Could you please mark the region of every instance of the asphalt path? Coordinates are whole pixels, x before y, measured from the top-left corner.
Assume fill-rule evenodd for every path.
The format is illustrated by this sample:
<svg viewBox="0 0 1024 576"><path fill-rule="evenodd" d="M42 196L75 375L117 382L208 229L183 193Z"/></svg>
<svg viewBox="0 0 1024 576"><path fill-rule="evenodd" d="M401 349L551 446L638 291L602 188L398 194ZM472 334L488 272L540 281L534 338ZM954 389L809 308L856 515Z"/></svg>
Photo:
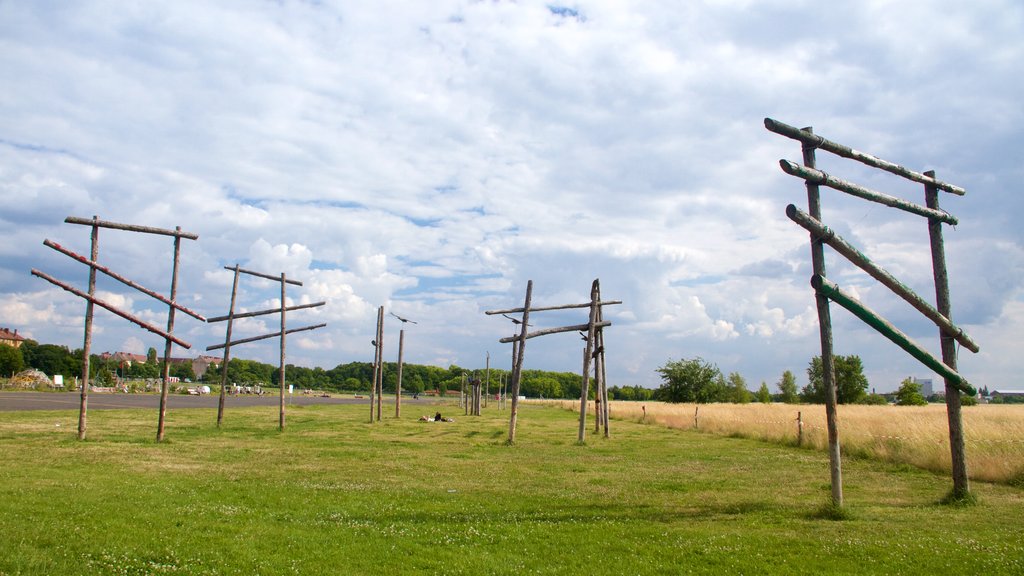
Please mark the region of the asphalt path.
<svg viewBox="0 0 1024 576"><path fill-rule="evenodd" d="M74 392L0 392L0 411L27 410L79 410L81 394ZM92 393L88 397L88 409L112 409L159 408L160 395L155 394ZM365 404L369 402L368 396L336 395L325 397L297 394L286 395L286 405L339 404ZM197 408L217 408L219 400L219 395L205 395L197 396L174 394L168 396L168 409ZM226 405L232 407L263 406L278 406L281 398L276 394L260 395L229 395L226 399ZM431 404L433 399L425 398L402 397L402 404ZM385 394L383 398L385 404L394 404L394 396Z"/></svg>

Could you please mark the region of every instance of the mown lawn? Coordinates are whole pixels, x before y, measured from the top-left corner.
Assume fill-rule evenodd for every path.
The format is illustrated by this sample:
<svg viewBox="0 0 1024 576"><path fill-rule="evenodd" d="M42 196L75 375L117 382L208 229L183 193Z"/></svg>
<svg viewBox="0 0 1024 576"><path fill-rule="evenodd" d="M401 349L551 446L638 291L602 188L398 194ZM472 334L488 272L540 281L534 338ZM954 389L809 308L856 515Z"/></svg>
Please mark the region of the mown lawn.
<svg viewBox="0 0 1024 576"><path fill-rule="evenodd" d="M439 424L416 422L423 408L406 406L406 417L369 424L365 406L290 407L287 430L278 433L276 408L229 409L224 428L217 430L213 410L180 410L170 413L165 443L155 444L156 411L90 411L88 441L75 440L76 412L0 412L0 574L866 574L1024 574L1024 489L974 482L979 505L959 508L937 504L951 487L948 477L868 460L846 460L844 467L848 520L829 520L819 515L829 495L827 455L815 451L613 420L611 440L590 436L586 446L576 445L576 415L558 408L522 406L516 446L505 446L508 413L489 407L481 417L456 416L456 422ZM455 407L440 407L443 413L462 414Z"/></svg>

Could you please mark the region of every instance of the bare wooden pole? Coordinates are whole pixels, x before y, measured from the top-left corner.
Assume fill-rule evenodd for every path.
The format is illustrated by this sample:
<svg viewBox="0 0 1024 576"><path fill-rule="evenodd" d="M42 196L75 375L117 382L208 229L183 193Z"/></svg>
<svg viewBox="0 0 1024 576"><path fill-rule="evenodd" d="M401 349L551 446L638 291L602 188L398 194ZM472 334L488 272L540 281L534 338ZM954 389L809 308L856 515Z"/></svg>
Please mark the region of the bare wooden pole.
<svg viewBox="0 0 1024 576"><path fill-rule="evenodd" d="M383 389L384 367L384 350L383 346L384 332L383 328L384 318L384 307L380 306L378 312L377 337L377 345L379 350L378 357L379 357L378 368L376 406L376 420L381 422L382 416L382 403Z"/></svg>
<svg viewBox="0 0 1024 576"><path fill-rule="evenodd" d="M583 377L581 392L580 410L578 434L578 443L585 443L586 429L586 417L589 389L591 355L594 347L595 326L596 322L599 282L596 278L593 282L591 292L591 304L589 316L587 336L582 373Z"/></svg>
<svg viewBox="0 0 1024 576"><path fill-rule="evenodd" d="M287 280L286 275L283 271L280 276L280 298L281 302L280 319L280 355L279 378L280 389L279 412L279 429L283 431L286 425L285 416L286 356L286 336L287 332L286 325L286 290Z"/></svg>
<svg viewBox="0 0 1024 576"><path fill-rule="evenodd" d="M606 362L605 347L603 335L603 330L598 329L598 343L600 350L601 379L604 414L603 418L604 428L604 434L605 438L610 438L610 407L608 395L607 379Z"/></svg>
<svg viewBox="0 0 1024 576"><path fill-rule="evenodd" d="M559 333L588 330L591 324L580 324L571 326L548 328L529 333L524 336L525 339L530 339L542 336ZM498 341L502 343L509 343L519 338L519 336L512 336L510 337L503 337ZM601 328L611 326L611 322L607 321L604 321L593 324L595 328Z"/></svg>
<svg viewBox="0 0 1024 576"><path fill-rule="evenodd" d="M581 308L589 308L592 304L589 302L586 303L572 304L541 307L534 307L529 311L533 312L550 311L559 310ZM485 315L493 315L521 313L525 310L522 308L514 308L510 309L485 311ZM598 306L623 304L621 300L613 300L598 302Z"/></svg>
<svg viewBox="0 0 1024 576"><path fill-rule="evenodd" d="M272 338L276 338L280 336L280 330L275 332L263 335L231 341L229 345L234 346ZM313 325L297 328L290 328L285 331L286 334L293 334L299 332L308 331L324 327L328 324L322 323L321 324ZM217 344L206 347L206 350L209 351L224 348L225 344ZM176 339L174 343L179 343Z"/></svg>
<svg viewBox="0 0 1024 576"><path fill-rule="evenodd" d="M380 361L379 355L380 351L377 342L378 330L375 324L375 337L373 341L374 351L374 356L372 368L372 372L370 385L369 406L369 422L374 424L375 420L374 416L375 408L375 396L377 385L378 366Z"/></svg>
<svg viewBox="0 0 1024 576"><path fill-rule="evenodd" d="M164 364L159 413L157 437L158 443L164 439L167 404L167 398L169 382L169 371L173 341L168 337L165 342L164 357ZM172 302L176 300L177 282L180 259L180 246L182 235L174 235L174 243L172 277L171 286L169 297ZM172 305L168 310L167 334L174 334L175 309ZM180 226L175 229L180 233Z"/></svg>
<svg viewBox="0 0 1024 576"><path fill-rule="evenodd" d="M78 440L84 440L86 436L90 362L91 345L94 310L93 298L95 298L96 282L96 268L90 268L88 290L89 299L87 301L84 331L82 374L82 380L80 396L80 409L78 429ZM94 215L91 233L91 260L95 262L98 258L98 216Z"/></svg>
<svg viewBox="0 0 1024 576"><path fill-rule="evenodd" d="M462 373L461 388L461 394L462 402L464 410L464 415L469 415L470 412L469 407L469 397L467 389L467 381L465 372Z"/></svg>
<svg viewBox="0 0 1024 576"><path fill-rule="evenodd" d="M970 488L966 458L961 409L960 391L953 380L944 376L952 465L953 487L953 498L958 499L969 497ZM937 308L944 317L951 320L951 306L941 221L931 219L929 223L929 230ZM942 362L954 370L958 367L955 343L950 335L940 330ZM925 183L926 206L939 210L938 191L935 184ZM924 173L934 179L934 171Z"/></svg>
<svg viewBox="0 0 1024 576"><path fill-rule="evenodd" d="M403 368L404 338L404 329L400 329L399 348L397 374L397 379L395 395L395 417L400 418Z"/></svg>
<svg viewBox="0 0 1024 576"><path fill-rule="evenodd" d="M484 402L483 406L486 408L489 394L489 379L490 375L489 358L489 350L486 354L485 380Z"/></svg>
<svg viewBox="0 0 1024 576"><path fill-rule="evenodd" d="M829 447L831 494L832 504L839 507L843 506L842 471L839 438L832 331L828 297L823 294L816 292L815 298L818 315L822 365L822 378L825 391L825 399ZM813 274L826 277L823 243L821 239L811 235L811 244ZM818 184L810 180L805 180L810 216L821 222L820 192ZM802 153L804 165L812 169L816 167L815 147L821 142L802 142ZM813 134L813 128L807 127L802 131L808 134Z"/></svg>
<svg viewBox="0 0 1024 576"><path fill-rule="evenodd" d="M531 279L528 282L525 300L523 308L520 335L518 341L518 346L513 346L514 354L514 367L512 377L512 401L510 413L510 419L508 443L512 445L515 441L518 409L518 400L520 388L521 369L523 364L527 330L529 318L533 283Z"/></svg>
<svg viewBox="0 0 1024 576"><path fill-rule="evenodd" d="M217 427L221 428L226 400L226 390L228 383L228 366L230 359L230 349L236 299L239 277L239 268L237 264L234 268L233 284L227 321L224 351L222 362L221 390L218 404Z"/></svg>

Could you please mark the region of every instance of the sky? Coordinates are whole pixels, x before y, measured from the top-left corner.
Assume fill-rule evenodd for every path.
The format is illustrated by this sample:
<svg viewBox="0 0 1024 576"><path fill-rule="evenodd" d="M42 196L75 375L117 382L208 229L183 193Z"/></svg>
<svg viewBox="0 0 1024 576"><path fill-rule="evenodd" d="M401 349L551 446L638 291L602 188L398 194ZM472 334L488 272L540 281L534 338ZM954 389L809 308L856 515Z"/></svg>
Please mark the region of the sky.
<svg viewBox="0 0 1024 576"><path fill-rule="evenodd" d="M608 385L659 386L658 368L673 360L700 358L772 390L787 369L804 385L809 360L820 353L807 233L784 215L790 202L807 210L803 182L780 171L779 159L800 160L800 144L764 129L764 117L813 130L826 138L963 187L967 195L941 194L941 207L960 220L944 230L954 320L980 344L980 353L959 350L959 370L978 388L1024 388L1018 357L1024 341L1024 232L1015 220L1024 214L1024 74L1024 5L1016 0L943 1L619 1L305 1L45 2L2 0L0 4L0 291L0 324L37 341L82 347L85 301L29 274L33 267L85 290L88 268L43 245L47 238L81 254L89 254L89 227L63 222L69 216L191 232L200 238L182 240L177 300L208 318L228 314L234 265L303 282L286 290L288 305L325 301L325 307L289 313L288 328L328 324L287 338L287 363L312 367L372 360L376 309L386 308L384 359L397 361L399 329L405 328L404 361L418 364L510 367L512 322L484 311L522 306L529 279L535 307L587 302L596 277L604 299L623 302L605 309ZM930 302L935 300L926 222L917 216L822 188L823 221ZM905 377L940 378L843 309L832 305L836 354L861 356L871 389L893 391ZM100 229L98 262L155 291L170 293L173 242L169 237ZM827 275L938 356L938 328L830 249ZM817 165L830 174L923 205L923 187L820 151ZM93 352L163 350L163 339L101 309L94 322ZM526 368L579 372L583 341L573 332L528 340ZM167 306L100 275L98 297L157 325L167 325ZM173 356L195 356L224 341L226 323L204 323L178 313L174 333L192 346L174 349ZM280 306L280 283L242 275L236 309L254 311ZM279 344L275 339L233 347L231 356L278 364ZM532 314L533 329L586 323L586 309ZM236 321L234 340L280 330L276 315ZM391 312L418 322L403 325Z"/></svg>

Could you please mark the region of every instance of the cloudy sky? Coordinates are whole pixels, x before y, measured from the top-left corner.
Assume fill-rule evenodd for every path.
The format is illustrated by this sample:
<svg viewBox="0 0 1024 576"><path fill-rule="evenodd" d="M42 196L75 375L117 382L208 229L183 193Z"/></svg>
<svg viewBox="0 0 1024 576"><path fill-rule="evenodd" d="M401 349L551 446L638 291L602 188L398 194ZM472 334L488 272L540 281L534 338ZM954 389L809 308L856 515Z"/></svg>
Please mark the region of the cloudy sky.
<svg viewBox="0 0 1024 576"><path fill-rule="evenodd" d="M208 317L227 314L233 265L303 281L288 291L289 304L327 300L326 307L289 315L290 328L325 322L329 327L289 337L288 363L329 368L350 361L369 361L377 306L419 322L406 328L406 361L444 366L509 366L511 322L483 311L520 306L531 278L536 306L585 302L593 279L600 278L604 298L624 301L606 311L610 384L659 385L656 369L671 359L703 358L746 378L753 389L791 369L803 385L808 359L819 353L806 233L784 216L787 203L807 206L803 183L779 170L778 159L800 160L799 144L764 130L764 117L813 128L820 135L966 188L966 197L942 194L942 207L961 220L945 230L954 317L981 344L981 353L960 352L960 370L978 386L1022 388L1019 356L1024 337L1024 250L1022 244L1024 157L1024 6L1016 0L934 1L535 1L45 2L0 0L0 221L0 324L40 341L82 347L84 302L29 273L34 267L85 289L87 269L43 245L46 238L88 255L89 228L63 222L67 215L188 231L200 238L183 241L178 300ZM921 218L824 189L825 222L928 299L934 300L925 222ZM872 387L891 391L904 376L933 377L930 371L834 305L836 353L861 355ZM170 291L171 239L101 229L99 260L150 288ZM938 355L937 331L928 321L833 253L828 258L829 275ZM95 351L162 349L161 339L105 311L96 312ZM818 165L837 176L922 204L923 188L822 153ZM530 340L527 367L579 371L582 341L572 333ZM156 324L166 323L166 307L101 277L100 296ZM196 355L224 339L224 323L206 324L178 314L176 334L194 345L175 356ZM259 310L278 305L280 289L272 282L242 277L238 309ZM234 356L277 363L277 342L235 347ZM585 312L534 314L537 328L585 322ZM236 339L276 329L273 315L237 323ZM395 361L400 322L388 316L385 355Z"/></svg>

